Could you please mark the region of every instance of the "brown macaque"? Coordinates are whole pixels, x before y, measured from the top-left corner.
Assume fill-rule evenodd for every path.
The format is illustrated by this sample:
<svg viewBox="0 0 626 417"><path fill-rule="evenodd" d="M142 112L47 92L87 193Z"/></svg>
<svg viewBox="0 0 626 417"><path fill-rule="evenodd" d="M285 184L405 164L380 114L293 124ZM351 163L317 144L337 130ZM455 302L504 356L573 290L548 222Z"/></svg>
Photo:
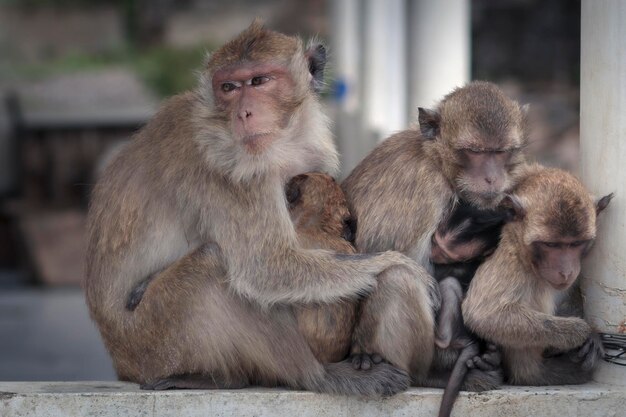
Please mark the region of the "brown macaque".
<svg viewBox="0 0 626 417"><path fill-rule="evenodd" d="M526 142L524 131L524 110L494 85L486 82L473 82L448 94L434 110L419 109L419 129L410 129L394 135L375 148L352 172L342 184L352 213L359 222L355 242L358 251L365 253L393 250L402 252L432 272L433 268L430 260L433 238L438 226L457 199L462 199L481 209L495 208L509 188L514 185L517 173L524 160L523 149ZM447 383L447 376L459 353L442 355L439 349L428 374L412 375L414 385L444 387ZM494 368L483 372L479 369L470 370L463 387L469 390L482 390L496 387L500 382L499 370ZM361 325L356 325L354 355L373 354L381 355L397 366L407 369L394 355L364 341L359 337ZM370 298L365 302L361 321L367 320ZM365 339L371 340L371 334L365 333Z"/></svg>
<svg viewBox="0 0 626 417"><path fill-rule="evenodd" d="M196 90L169 99L152 119L110 163L94 189L88 217L89 239L85 288L90 314L97 324L120 379L137 382L149 389L186 388L234 388L250 385L283 386L329 393L370 396L391 395L405 389L410 381L405 371L385 362L367 371L353 369L350 361L322 364L316 359L294 316L293 306L354 301L385 288L384 280L403 287L401 302L388 296L387 301L410 311L402 325L413 335L406 344L419 340L434 345L433 293L437 293L435 281L417 264L396 251L368 255L339 253L325 249L306 249L301 244L288 211L284 188L289 178L308 171L336 172L338 160L329 127L316 92L324 70L325 48L317 43L305 48L301 39L274 32L257 22L211 55ZM153 276L134 311L126 308L129 294L149 276ZM421 360L425 369L432 359L426 353ZM382 310L381 319L391 320Z"/></svg>
<svg viewBox="0 0 626 417"><path fill-rule="evenodd" d="M526 143L524 131L524 112L518 104L510 99L495 85L485 82L473 82L445 96L435 110L419 109L419 128L402 131L385 140L368 155L351 173L342 184L351 210L359 225L355 242L359 252L374 252L384 250L397 250L406 254L430 270L431 239L442 220L456 199L462 199L480 209L495 208L507 190L514 185L517 171L524 160L523 149Z"/></svg>
<svg viewBox="0 0 626 417"><path fill-rule="evenodd" d="M589 381L596 363L602 356L603 349L598 336L583 319L575 317L559 317L555 315L557 299L573 284L580 272L581 260L590 248L596 236L596 217L610 202L612 195L605 196L595 203L583 185L572 175L563 171L533 165L526 168L517 185L503 203L511 212L512 220L503 227L500 244L495 251L477 270L462 306L463 318L467 327L478 336L502 347L506 380L511 384L526 385L578 384ZM543 357L545 350L563 352L560 356Z"/></svg>
<svg viewBox="0 0 626 417"><path fill-rule="evenodd" d="M297 232L299 241L303 248L312 249L328 249L343 253L356 253L355 249L350 242L354 233L354 224L349 212L342 189L332 176L321 173L305 173L292 178L286 185L286 196L290 214ZM337 362L346 358L350 351L351 339L357 312L357 303L345 301L320 305L308 304L294 307L298 328L307 341L316 358L323 363ZM133 310L137 307L152 277L143 281L132 291L127 304L128 309Z"/></svg>

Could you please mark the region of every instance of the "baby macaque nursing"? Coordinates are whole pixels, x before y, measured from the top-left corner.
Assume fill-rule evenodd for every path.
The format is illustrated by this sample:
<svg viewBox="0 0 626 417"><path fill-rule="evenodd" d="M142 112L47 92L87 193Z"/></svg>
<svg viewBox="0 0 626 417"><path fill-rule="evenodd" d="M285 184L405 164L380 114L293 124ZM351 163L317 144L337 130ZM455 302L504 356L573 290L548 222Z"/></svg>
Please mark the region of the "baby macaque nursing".
<svg viewBox="0 0 626 417"><path fill-rule="evenodd" d="M326 60L326 47L266 29L257 21L210 56L195 90L171 98L106 169L93 192L88 219L89 239L85 291L90 312L100 331L120 379L140 383L144 389L195 388L239 388L251 385L280 386L337 394L376 397L394 395L410 386L445 387L439 416L449 416L458 391L495 389L503 382L537 385L586 383L603 351L598 337L582 318L554 316L557 296L578 278L580 263L596 236L596 216L610 203L611 194L595 202L579 181L566 172L526 164L523 151L526 144L524 109L490 82L472 82L447 94L434 109L419 109L419 128L402 131L385 140L358 165L340 187L331 176L337 172L338 158L318 95Z"/></svg>
<svg viewBox="0 0 626 417"><path fill-rule="evenodd" d="M351 362L322 363L315 357L295 318L294 307L357 301L378 290L381 273L406 296L412 314L400 327L428 345L434 345L434 321L430 293L436 290L434 279L407 257L392 251L367 256L324 249L307 249L299 238L288 210L284 187L289 178L311 171L336 172L338 160L328 123L317 94L327 57L323 44L305 45L300 38L282 35L256 22L210 56L195 90L171 98L108 166L93 191L88 218L89 237L85 291L89 310L100 331L120 379L137 382L149 389L186 388L232 388L250 385L283 386L337 394L369 396L389 396L406 389L410 381L406 370L385 362L365 372L353 369ZM418 362L425 368L431 357L426 353Z"/></svg>

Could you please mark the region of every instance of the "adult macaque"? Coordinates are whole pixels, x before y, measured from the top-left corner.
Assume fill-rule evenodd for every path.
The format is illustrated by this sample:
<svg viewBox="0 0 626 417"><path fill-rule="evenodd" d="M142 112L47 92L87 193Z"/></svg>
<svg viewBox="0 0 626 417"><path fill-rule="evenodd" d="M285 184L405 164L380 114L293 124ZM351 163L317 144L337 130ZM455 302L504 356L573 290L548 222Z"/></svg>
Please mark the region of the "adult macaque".
<svg viewBox="0 0 626 417"><path fill-rule="evenodd" d="M428 292L434 281L411 260L395 251L371 255L343 254L321 249L304 249L299 241L286 204L284 186L289 178L308 171L335 172L337 157L328 125L315 92L324 69L325 49L319 44L305 49L301 40L268 30L257 22L210 56L197 90L171 98L106 170L93 193L89 216L89 241L85 289L91 314L99 327L120 379L139 382L147 388L232 388L255 384L266 386L281 385L323 392L362 395L390 395L406 388L409 381L405 372L385 362L366 372L354 370L349 362L320 364L298 328L293 311L293 305L356 300L380 288L378 275L383 273L388 280L406 285L418 308L411 310L404 324L426 342L434 344L432 306ZM133 312L126 309L128 294L149 276L154 276Z"/></svg>
<svg viewBox="0 0 626 417"><path fill-rule="evenodd" d="M299 241L302 247L310 249L328 249L343 253L356 253L350 241L354 233L354 226L341 188L331 176L321 173L305 173L292 178L286 185L286 196L290 214L297 232ZM306 304L294 307L296 320L300 331L307 341L316 358L323 363L339 362L349 355L352 333L356 317L357 304L355 302L343 301L338 303L320 305ZM133 310L138 306L152 277L148 277L132 291L127 304L128 309Z"/></svg>
<svg viewBox="0 0 626 417"><path fill-rule="evenodd" d="M579 274L581 259L588 251L596 235L596 217L609 203L612 195L605 196L595 203L580 182L571 175L559 170L530 165L506 202L514 216L512 221L504 226L500 243L497 249L478 269L463 303L463 315L467 328L482 338L502 346L506 379L510 384L526 385L578 384L589 381L594 367L602 355L603 350L598 336L583 319L575 317L558 317L554 315L558 297L573 284ZM543 357L545 349L566 352L561 356Z"/></svg>
<svg viewBox="0 0 626 417"><path fill-rule="evenodd" d="M388 250L399 250L430 270L431 239L444 216L457 198L461 198L480 208L494 208L502 198L504 192L514 184L516 172L524 159L522 151L525 145L523 112L519 105L504 95L495 85L484 82L474 82L452 92L441 101L436 110L419 109L419 129L410 129L396 134L384 141L359 164L342 184L352 213L359 220L355 243L359 252L374 252Z"/></svg>
<svg viewBox="0 0 626 417"><path fill-rule="evenodd" d="M401 132L384 141L359 164L343 183L350 208L358 223L355 243L358 251L367 253L388 250L398 250L432 271L431 256L433 239L438 227L457 199L462 199L481 209L496 207L507 189L514 185L518 169L524 159L522 151L525 143L523 111L519 105L507 97L492 83L474 82L452 92L441 101L436 110L419 109L419 129L412 129ZM438 350L428 374L412 375L414 385L446 387L449 374L458 356L458 351ZM353 349L357 366L381 354L392 363L405 369L398 355L383 351L371 341L373 336L358 325L355 332L355 345ZM470 370L462 388L470 390L482 390L497 387L501 382L500 370L495 367ZM366 307L376 299L375 295L365 301L361 321L376 323L374 312L370 316Z"/></svg>

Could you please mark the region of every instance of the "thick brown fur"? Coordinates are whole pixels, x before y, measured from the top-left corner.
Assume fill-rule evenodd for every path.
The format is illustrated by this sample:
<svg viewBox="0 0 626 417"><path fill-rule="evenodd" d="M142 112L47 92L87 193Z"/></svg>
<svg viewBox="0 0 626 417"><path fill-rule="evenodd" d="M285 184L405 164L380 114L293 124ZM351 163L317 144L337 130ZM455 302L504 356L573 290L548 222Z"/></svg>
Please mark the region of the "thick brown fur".
<svg viewBox="0 0 626 417"><path fill-rule="evenodd" d="M407 387L408 375L386 363L365 372L353 370L349 363L320 364L297 327L292 307L306 303L329 303L360 298L380 287L379 274L386 273L390 281L404 282L408 275L414 304L423 306L412 314L421 338L432 344L433 333L432 303L427 292L434 286L432 278L408 258L394 251L365 256L302 247L290 218L284 194L285 183L291 177L309 171L335 172L338 160L327 121L314 90L314 77L319 74L320 45L310 54L299 39L276 34L256 23L214 54L197 90L169 99L148 124L109 165L94 190L88 218L89 239L85 291L92 318L96 321L120 379L139 382L152 389L238 387L250 384L279 385L331 393L374 396L393 394ZM150 276L155 276L134 312L124 308L133 288ZM265 74L260 68L272 68L279 75ZM257 122L269 130L255 131ZM391 271L400 271L397 281ZM312 77L311 67L319 69Z"/></svg>
<svg viewBox="0 0 626 417"><path fill-rule="evenodd" d="M514 185L517 171L524 158L521 151L525 144L524 121L523 112L518 104L507 97L494 85L486 82L474 82L455 90L444 98L432 114L436 115L436 132L425 133L429 120L422 120L419 128L402 131L387 139L371 152L350 174L342 185L346 193L350 208L359 225L356 237L356 248L363 253L385 250L397 250L408 255L424 266L429 267L430 242L437 226L458 196L462 196L480 208L494 208L507 190ZM502 187L492 199L487 201L472 193L467 193L463 177L461 157L457 151L461 147L510 151L511 155Z"/></svg>
<svg viewBox="0 0 626 417"><path fill-rule="evenodd" d="M456 199L461 198L480 208L494 208L509 188L515 184L517 173L524 160L522 150L525 144L523 111L518 104L507 97L492 83L474 82L452 92L441 101L435 110L420 109L420 127L398 133L387 139L371 152L352 172L342 184L351 210L358 223L355 243L358 251L366 253L388 250L400 251L431 271L431 239L441 221L454 206ZM458 355L458 349L435 350L430 373L412 374L414 384L443 387ZM378 353L387 358L398 357L406 362L391 362L402 367L407 366L410 355L420 355L432 349L421 343L419 347L403 346L404 356L390 354L379 346L372 346L373 335L357 326L353 350L356 354ZM500 371L495 368L481 374L480 370L471 370L463 388L471 390L494 389L501 381ZM495 179L487 170L484 178L465 168L474 156L493 158L500 170ZM369 315L366 306L373 301L371 296L364 305L362 321L376 321L375 314ZM366 325L364 329L371 329L377 326Z"/></svg>
<svg viewBox="0 0 626 417"><path fill-rule="evenodd" d="M526 167L519 183L511 192L516 208L516 219L504 226L500 244L494 253L478 268L463 305L463 317L468 328L481 337L502 346L506 376L509 383L527 385L572 384L583 383L589 380L593 369L602 352L600 343L588 324L581 318L555 316L556 304L561 294L573 281L568 281L561 290L555 288L543 277L545 273L534 263L532 246L538 242L580 241L590 243L596 236L596 208L590 195L576 178L566 172L534 165ZM547 349L568 353L544 359L543 353ZM575 262L579 262L584 253L582 247Z"/></svg>

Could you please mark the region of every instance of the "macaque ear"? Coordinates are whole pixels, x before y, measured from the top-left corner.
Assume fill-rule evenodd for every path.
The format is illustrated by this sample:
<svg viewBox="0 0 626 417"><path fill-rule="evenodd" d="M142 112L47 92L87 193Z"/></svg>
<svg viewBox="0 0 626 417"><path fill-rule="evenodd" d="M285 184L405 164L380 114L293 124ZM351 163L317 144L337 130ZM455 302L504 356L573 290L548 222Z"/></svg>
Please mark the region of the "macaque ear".
<svg viewBox="0 0 626 417"><path fill-rule="evenodd" d="M522 220L526 216L526 211L518 197L514 195L506 195L498 206L506 211L506 222Z"/></svg>
<svg viewBox="0 0 626 417"><path fill-rule="evenodd" d="M323 87L324 70L326 63L327 55L325 45L317 43L319 44L314 44L306 51L305 55L308 61L309 70L312 76L312 84L314 91L319 93Z"/></svg>
<svg viewBox="0 0 626 417"><path fill-rule="evenodd" d="M299 201L301 197L302 192L301 188L303 183L305 182L307 178L306 174L302 174L292 178L286 185L285 190L286 199L290 207L295 206Z"/></svg>
<svg viewBox="0 0 626 417"><path fill-rule="evenodd" d="M614 192L610 194L605 196L599 199L596 203L596 215L597 215L607 207L614 196Z"/></svg>
<svg viewBox="0 0 626 417"><path fill-rule="evenodd" d="M421 133L424 139L429 140L433 140L439 135L440 131L440 116L438 112L434 110L426 109L419 107L418 110L418 120Z"/></svg>

